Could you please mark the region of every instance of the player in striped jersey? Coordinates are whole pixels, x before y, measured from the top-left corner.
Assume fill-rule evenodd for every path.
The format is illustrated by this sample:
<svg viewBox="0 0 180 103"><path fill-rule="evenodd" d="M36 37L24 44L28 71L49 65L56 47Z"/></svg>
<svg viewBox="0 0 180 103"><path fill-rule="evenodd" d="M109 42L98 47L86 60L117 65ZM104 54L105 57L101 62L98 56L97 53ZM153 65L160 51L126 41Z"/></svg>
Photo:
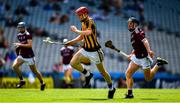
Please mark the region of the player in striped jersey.
<svg viewBox="0 0 180 103"><path fill-rule="evenodd" d="M82 67L81 62L87 62L91 61L96 64L97 67L99 71L107 82L109 88L108 97L110 99L112 99L114 95L115 91L115 88L113 87L111 78L109 74L106 70L103 64L104 55L100 45L97 40L96 33L96 26L93 20L93 19L88 16L88 9L85 7L79 7L75 12L80 20L81 22L82 27L81 30L78 30L76 26L71 26L71 31L79 35L74 39L70 41L67 42L66 45L73 45L78 42L83 41L84 43L83 48L80 49L73 57L70 62L71 66L80 72L85 75L85 82L83 86L84 88L89 87L89 83L91 79L93 76L93 74Z"/></svg>

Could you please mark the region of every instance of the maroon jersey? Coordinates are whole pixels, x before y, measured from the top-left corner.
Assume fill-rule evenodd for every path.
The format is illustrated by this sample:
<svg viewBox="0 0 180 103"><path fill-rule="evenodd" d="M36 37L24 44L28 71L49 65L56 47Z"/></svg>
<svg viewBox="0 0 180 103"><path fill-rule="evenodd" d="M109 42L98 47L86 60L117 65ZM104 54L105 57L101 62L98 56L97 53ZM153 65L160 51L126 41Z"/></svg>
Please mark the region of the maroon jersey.
<svg viewBox="0 0 180 103"><path fill-rule="evenodd" d="M147 56L148 56L147 50L146 49L142 41L145 37L145 35L144 31L140 30L142 29L136 28L131 34L131 43L134 50L135 56L138 58L143 58Z"/></svg>
<svg viewBox="0 0 180 103"><path fill-rule="evenodd" d="M16 48L16 51L17 55L21 55L23 58L29 58L34 57L34 53L32 49L32 48L23 47L20 47ZM29 39L32 40L32 36L33 35L29 34L29 32L24 32L26 33L20 33L17 35L17 39L18 39L20 43L25 44L27 44Z"/></svg>
<svg viewBox="0 0 180 103"><path fill-rule="evenodd" d="M73 48L74 47L69 46L67 47L62 47L60 50L62 58L63 65L64 64L69 64L73 56L74 51Z"/></svg>

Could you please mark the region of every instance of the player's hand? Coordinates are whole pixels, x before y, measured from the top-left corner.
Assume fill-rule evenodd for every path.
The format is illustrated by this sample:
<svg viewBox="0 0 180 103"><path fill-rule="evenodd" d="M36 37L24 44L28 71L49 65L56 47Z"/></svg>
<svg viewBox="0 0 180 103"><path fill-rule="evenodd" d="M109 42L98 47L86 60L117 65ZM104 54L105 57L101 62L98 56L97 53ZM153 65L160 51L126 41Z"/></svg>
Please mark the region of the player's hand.
<svg viewBox="0 0 180 103"><path fill-rule="evenodd" d="M74 43L71 41L67 41L67 42L63 44L66 46L72 46Z"/></svg>
<svg viewBox="0 0 180 103"><path fill-rule="evenodd" d="M21 43L13 43L15 47L17 47L21 46Z"/></svg>
<svg viewBox="0 0 180 103"><path fill-rule="evenodd" d="M73 25L70 27L72 32L77 32L77 27Z"/></svg>
<svg viewBox="0 0 180 103"><path fill-rule="evenodd" d="M129 62L130 61L131 61L132 54L131 54L130 55L129 54L127 58Z"/></svg>
<svg viewBox="0 0 180 103"><path fill-rule="evenodd" d="M154 56L154 52L153 51L149 51L148 53L152 59Z"/></svg>

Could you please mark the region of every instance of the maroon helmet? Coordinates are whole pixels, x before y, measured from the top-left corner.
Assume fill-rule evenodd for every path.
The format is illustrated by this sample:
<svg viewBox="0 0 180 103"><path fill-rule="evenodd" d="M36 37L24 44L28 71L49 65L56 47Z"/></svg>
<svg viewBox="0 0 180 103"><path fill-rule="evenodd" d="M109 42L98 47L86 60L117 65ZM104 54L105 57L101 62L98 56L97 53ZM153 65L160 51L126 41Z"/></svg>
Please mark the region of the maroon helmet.
<svg viewBox="0 0 180 103"><path fill-rule="evenodd" d="M81 7L79 8L74 12L78 15L86 14L87 13L88 15L88 9L85 7Z"/></svg>

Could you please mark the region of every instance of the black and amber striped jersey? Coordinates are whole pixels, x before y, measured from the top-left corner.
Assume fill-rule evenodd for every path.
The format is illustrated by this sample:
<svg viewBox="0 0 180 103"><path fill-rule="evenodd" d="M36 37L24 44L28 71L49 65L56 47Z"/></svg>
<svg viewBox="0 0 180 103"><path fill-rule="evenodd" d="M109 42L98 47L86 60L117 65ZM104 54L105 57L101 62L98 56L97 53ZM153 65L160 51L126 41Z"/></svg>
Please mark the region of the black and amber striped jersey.
<svg viewBox="0 0 180 103"><path fill-rule="evenodd" d="M91 52L99 50L101 47L99 43L98 42L96 32L97 34L96 27L96 26L92 18L87 18L89 19L84 22L82 22L82 31L86 30L90 30L93 32L89 35L85 35L83 36L84 42L83 48L87 51L90 51Z"/></svg>

